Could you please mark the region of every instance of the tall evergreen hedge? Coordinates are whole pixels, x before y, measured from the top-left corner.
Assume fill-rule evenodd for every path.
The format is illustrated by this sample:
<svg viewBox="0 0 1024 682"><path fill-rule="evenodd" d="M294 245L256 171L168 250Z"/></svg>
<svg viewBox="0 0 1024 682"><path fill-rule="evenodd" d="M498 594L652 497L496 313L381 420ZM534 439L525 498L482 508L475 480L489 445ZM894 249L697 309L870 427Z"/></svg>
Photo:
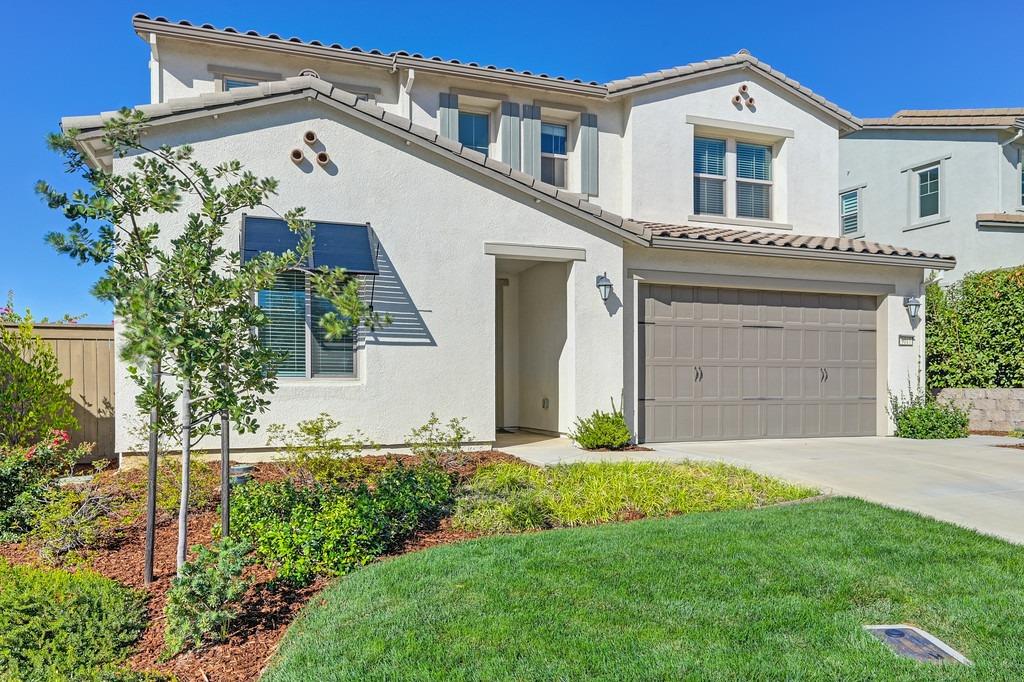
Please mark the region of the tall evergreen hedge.
<svg viewBox="0 0 1024 682"><path fill-rule="evenodd" d="M967 388L1024 388L1024 265L1016 267L971 273L945 289L934 282L928 284L926 292L926 335L927 385L930 391L948 387Z"/></svg>

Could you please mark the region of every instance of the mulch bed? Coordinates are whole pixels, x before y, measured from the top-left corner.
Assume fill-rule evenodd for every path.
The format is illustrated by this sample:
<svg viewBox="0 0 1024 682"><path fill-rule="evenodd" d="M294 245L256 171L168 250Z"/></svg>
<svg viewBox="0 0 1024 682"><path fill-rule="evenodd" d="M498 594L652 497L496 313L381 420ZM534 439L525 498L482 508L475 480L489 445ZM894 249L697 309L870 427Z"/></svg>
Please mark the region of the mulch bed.
<svg viewBox="0 0 1024 682"><path fill-rule="evenodd" d="M254 582L241 603L241 613L227 641L183 653L164 663L158 661L163 645L163 609L176 567L177 519L169 514L158 515L154 562L155 581L149 586L143 585L145 519L139 518L110 546L91 551L84 564L105 576L149 594L147 606L149 623L128 663L136 670L156 670L175 675L182 682L240 682L258 679L274 652L287 627L301 608L331 581L323 577L302 589L274 583L274 571L260 565L249 566L245 575ZM452 529L448 519L443 519L437 528L422 531L408 541L400 554L474 538L478 535ZM444 464L461 479L469 477L479 466L499 462L522 462L504 452L487 450L466 453L458 460ZM192 510L189 517L188 546L212 543L214 527L220 524L219 514L215 508ZM0 544L0 557L18 564L39 564L35 552L19 544ZM285 474L280 466L272 463L257 464L253 478L260 481L280 479ZM122 483L139 482L144 475L142 469L115 473L105 472L100 479L110 482L115 475ZM366 457L375 466L384 466L388 458L384 456ZM414 464L419 459L412 456L397 456L403 463Z"/></svg>

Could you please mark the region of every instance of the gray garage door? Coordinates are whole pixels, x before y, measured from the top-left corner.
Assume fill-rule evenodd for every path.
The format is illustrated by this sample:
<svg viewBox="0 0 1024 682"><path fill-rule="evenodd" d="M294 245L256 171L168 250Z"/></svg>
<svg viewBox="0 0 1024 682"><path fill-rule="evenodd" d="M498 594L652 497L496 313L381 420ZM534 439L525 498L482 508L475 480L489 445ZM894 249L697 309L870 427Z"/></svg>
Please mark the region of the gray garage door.
<svg viewBox="0 0 1024 682"><path fill-rule="evenodd" d="M875 434L876 404L876 299L871 296L807 293L643 284L640 288L640 439L646 442L784 437L808 437Z"/></svg>

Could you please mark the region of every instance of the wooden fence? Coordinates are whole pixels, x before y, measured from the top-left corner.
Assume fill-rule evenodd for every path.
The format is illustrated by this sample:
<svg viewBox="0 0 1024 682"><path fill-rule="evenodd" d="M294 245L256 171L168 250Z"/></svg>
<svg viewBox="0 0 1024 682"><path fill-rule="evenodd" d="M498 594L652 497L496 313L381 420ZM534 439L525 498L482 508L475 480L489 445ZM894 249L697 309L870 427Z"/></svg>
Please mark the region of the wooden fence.
<svg viewBox="0 0 1024 682"><path fill-rule="evenodd" d="M50 344L54 351L61 371L65 378L72 378L71 397L74 403L74 415L80 427L71 434L73 443L91 442L96 444L90 459L114 458L114 342L112 325L66 324L37 324L33 327L36 334Z"/></svg>

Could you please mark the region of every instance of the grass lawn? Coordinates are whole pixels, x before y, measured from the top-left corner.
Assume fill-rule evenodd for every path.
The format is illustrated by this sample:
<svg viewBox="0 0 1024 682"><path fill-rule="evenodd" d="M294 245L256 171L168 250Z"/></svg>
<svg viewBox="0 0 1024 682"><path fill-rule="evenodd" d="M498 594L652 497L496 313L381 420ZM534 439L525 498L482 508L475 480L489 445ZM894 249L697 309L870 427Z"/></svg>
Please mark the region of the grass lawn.
<svg viewBox="0 0 1024 682"><path fill-rule="evenodd" d="M311 604L291 628L264 681L270 682L347 679L528 680L572 679L819 680L1024 680L1024 548L945 524L852 499L835 499L759 510L720 512L492 538L436 548L386 561L344 577ZM899 622L917 624L962 651L976 665L940 667L901 659L860 629L863 624Z"/></svg>

